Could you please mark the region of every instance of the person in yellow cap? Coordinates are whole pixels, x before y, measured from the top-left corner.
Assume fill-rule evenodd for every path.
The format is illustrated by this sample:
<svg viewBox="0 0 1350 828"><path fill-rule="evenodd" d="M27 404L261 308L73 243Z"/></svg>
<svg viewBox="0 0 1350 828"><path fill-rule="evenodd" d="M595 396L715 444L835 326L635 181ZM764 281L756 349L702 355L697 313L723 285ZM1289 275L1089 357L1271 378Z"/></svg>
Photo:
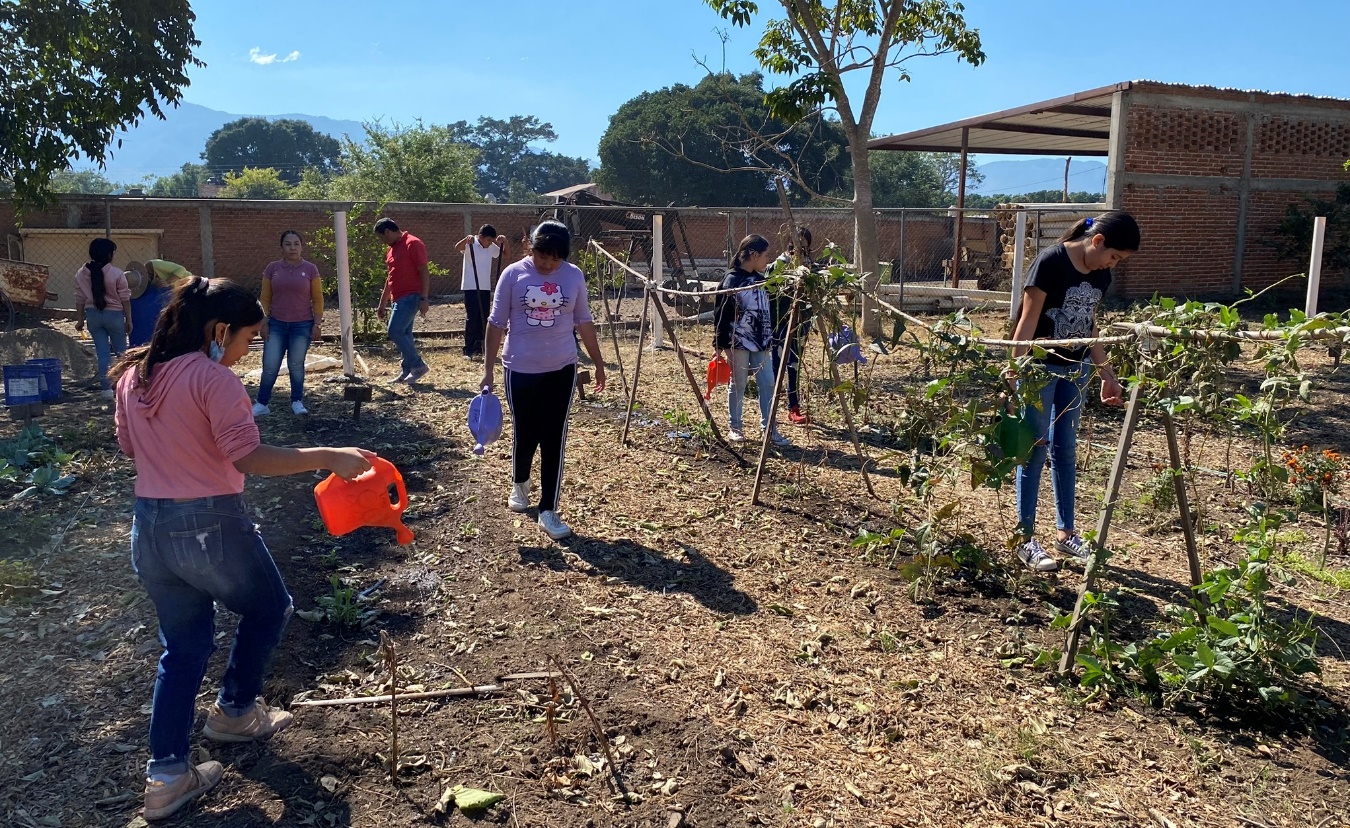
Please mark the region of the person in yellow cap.
<svg viewBox="0 0 1350 828"><path fill-rule="evenodd" d="M181 265L162 259L153 259L143 263L136 261L129 262L125 272L131 292L131 304L132 326L128 344L133 347L147 345L159 314L170 298L174 287L181 281L192 278L193 274Z"/></svg>

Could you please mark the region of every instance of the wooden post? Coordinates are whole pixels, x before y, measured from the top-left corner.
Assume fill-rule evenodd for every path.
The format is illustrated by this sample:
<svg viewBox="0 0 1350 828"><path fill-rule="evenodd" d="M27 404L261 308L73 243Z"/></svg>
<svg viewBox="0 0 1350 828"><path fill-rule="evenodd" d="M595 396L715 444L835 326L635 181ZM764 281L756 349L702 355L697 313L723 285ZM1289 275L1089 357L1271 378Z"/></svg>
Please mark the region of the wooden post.
<svg viewBox="0 0 1350 828"><path fill-rule="evenodd" d="M829 352L829 336L823 317L816 316L817 328L820 335L830 369L833 385L857 456L859 460L862 476L869 495L876 499L876 494L867 471L868 460L862 450L860 442L849 407L849 402L840 388L842 382L839 373L837 364L834 359L834 354Z"/></svg>
<svg viewBox="0 0 1350 828"><path fill-rule="evenodd" d="M1311 258L1308 273L1307 298L1305 308L1306 315L1310 317L1317 315L1318 299L1325 233L1326 229L1326 216L1315 217L1314 224Z"/></svg>
<svg viewBox="0 0 1350 828"><path fill-rule="evenodd" d="M963 126L961 134L957 211L954 238L954 254L952 262L952 287L960 288L960 271L966 184L968 157L969 129Z"/></svg>
<svg viewBox="0 0 1350 828"><path fill-rule="evenodd" d="M1012 276L1009 319L1015 325L1017 321L1023 291L1024 269L1024 262L1026 250L1026 238L1027 216L1025 209L1019 208L1016 215Z"/></svg>
<svg viewBox="0 0 1350 828"><path fill-rule="evenodd" d="M1180 513L1181 524L1186 546L1192 587L1199 587L1203 576L1195 536L1194 528L1191 518L1176 430L1175 422L1169 412L1162 410L1161 415L1167 440L1173 479L1176 502Z"/></svg>
<svg viewBox="0 0 1350 828"><path fill-rule="evenodd" d="M609 322L609 329L624 390L624 397L628 398L630 394L629 385L619 347L616 324L617 320L610 309L607 293L608 285L601 284L601 295L606 317ZM596 256L596 282L602 281L599 257Z"/></svg>
<svg viewBox="0 0 1350 828"><path fill-rule="evenodd" d="M788 366L789 358L788 348L795 329L798 311L797 291L794 289L788 320L787 333L788 340L783 343L779 369L776 373L773 393L768 414L768 428L764 430L752 493L751 505L760 505L759 496L771 438L776 431L776 416L779 398Z"/></svg>
<svg viewBox="0 0 1350 828"><path fill-rule="evenodd" d="M342 353L344 375L350 378L355 376L353 316L351 297L347 215L346 211L336 211L334 215L335 244L338 285L339 313L340 327L339 331Z"/></svg>
<svg viewBox="0 0 1350 828"><path fill-rule="evenodd" d="M621 439L621 445L627 446L630 426L638 388L643 349L643 343L646 331L646 325L650 300L645 294L650 292L644 287L644 300L643 309L639 326L639 333L634 370L634 376L627 400L627 409L625 413L624 427Z"/></svg>
<svg viewBox="0 0 1350 828"><path fill-rule="evenodd" d="M659 212L653 215L652 221L653 249L651 262L650 283L659 287L662 283L663 275L664 242L663 217ZM653 319L652 332L652 350L660 350L665 347L663 339L663 326ZM662 299L659 291L647 290L646 295L648 303L660 303Z"/></svg>
<svg viewBox="0 0 1350 828"><path fill-rule="evenodd" d="M1085 595L1092 590L1102 563L1108 532L1117 500L1119 496L1130 448L1141 411L1142 382L1136 382L1131 390L1116 454L1108 480L1102 509L1093 543L1093 552L1086 566L1083 581L1078 594L1059 667L1059 674L1065 674L1072 670L1080 641Z"/></svg>
<svg viewBox="0 0 1350 828"><path fill-rule="evenodd" d="M744 459L725 440L698 386L697 380L688 362L674 327L662 303L658 302L653 305L660 317L662 325L670 336L671 342L686 376L687 380L704 416L710 427L718 444L724 448L739 462L744 463Z"/></svg>

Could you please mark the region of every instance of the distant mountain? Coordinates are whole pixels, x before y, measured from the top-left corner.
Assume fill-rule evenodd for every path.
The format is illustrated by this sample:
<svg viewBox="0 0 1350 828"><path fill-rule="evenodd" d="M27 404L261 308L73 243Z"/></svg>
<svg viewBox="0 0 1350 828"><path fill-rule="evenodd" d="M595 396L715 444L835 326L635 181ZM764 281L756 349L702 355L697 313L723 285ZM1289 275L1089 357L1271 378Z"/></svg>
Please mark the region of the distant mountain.
<svg viewBox="0 0 1350 828"><path fill-rule="evenodd" d="M226 123L247 116L223 112L194 104L186 103L166 111L166 121L151 117L120 135L121 146L113 145L104 175L112 181L131 184L138 183L144 176L166 176L178 171L185 162L198 163L208 137ZM340 138L345 133L361 137L364 133L361 123L302 114L266 116L270 119L291 118L308 122L318 131ZM76 162L75 168L88 167L87 163Z"/></svg>
<svg viewBox="0 0 1350 828"><path fill-rule="evenodd" d="M981 195L1005 194L1014 195L1050 189L1062 189L1064 181L1064 159L1041 158L1037 159L996 161L979 164L978 170L985 176L983 183L970 189ZM1105 192L1106 166L1100 161L1075 159L1070 163L1069 180L1069 192Z"/></svg>

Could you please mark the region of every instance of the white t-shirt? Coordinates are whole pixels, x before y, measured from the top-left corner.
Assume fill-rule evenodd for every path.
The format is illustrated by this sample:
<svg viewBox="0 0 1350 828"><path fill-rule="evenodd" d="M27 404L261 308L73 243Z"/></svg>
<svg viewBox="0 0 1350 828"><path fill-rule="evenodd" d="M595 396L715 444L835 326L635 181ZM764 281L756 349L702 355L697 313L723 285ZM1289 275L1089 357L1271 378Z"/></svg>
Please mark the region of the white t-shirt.
<svg viewBox="0 0 1350 828"><path fill-rule="evenodd" d="M464 260L462 266L461 290L492 290L493 261L500 256L500 247L495 243L487 247L482 246L479 239L475 237L464 249ZM477 270L477 280L475 283L475 263ZM472 254L474 260L469 259Z"/></svg>

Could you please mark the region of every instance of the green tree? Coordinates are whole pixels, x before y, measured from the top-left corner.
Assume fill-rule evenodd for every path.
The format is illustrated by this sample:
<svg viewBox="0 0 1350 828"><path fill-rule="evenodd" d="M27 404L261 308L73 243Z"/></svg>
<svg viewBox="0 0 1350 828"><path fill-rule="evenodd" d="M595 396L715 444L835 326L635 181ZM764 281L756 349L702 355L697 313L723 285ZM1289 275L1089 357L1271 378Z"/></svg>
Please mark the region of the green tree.
<svg viewBox="0 0 1350 828"><path fill-rule="evenodd" d="M1060 203L1063 199L1063 190L1042 190L1016 195L1003 194L983 195L968 195L966 202L968 207L986 209L995 207L1001 204L1021 204ZM1094 203L1105 202L1105 193L1094 193L1083 191L1069 193L1069 203Z"/></svg>
<svg viewBox="0 0 1350 828"><path fill-rule="evenodd" d="M178 172L169 176L156 178L149 188L149 194L156 197L175 197L194 198L198 197L200 185L207 180L208 176L207 168L202 164L185 163Z"/></svg>
<svg viewBox="0 0 1350 828"><path fill-rule="evenodd" d="M620 199L654 205L751 206L777 204L773 178L787 176L794 180L792 199L800 204L838 189L848 166L843 157L844 140L836 124L819 117L786 121L772 117L765 107L762 77L757 72L736 77L728 73L709 74L695 87L680 84L639 95L623 104L611 119L597 149L602 164L596 182Z"/></svg>
<svg viewBox="0 0 1350 828"><path fill-rule="evenodd" d="M363 144L344 137L341 162L344 173L330 182L329 193L331 198L368 201L470 202L480 200L474 188L476 149L457 141L452 130L446 126L425 126L419 120L414 127L405 127L395 124L388 128L378 123L364 123L366 138Z"/></svg>
<svg viewBox="0 0 1350 828"><path fill-rule="evenodd" d="M939 154L919 152L888 152L873 152L869 167L872 175L873 205L880 208L915 207L941 207L950 203Z"/></svg>
<svg viewBox="0 0 1350 828"><path fill-rule="evenodd" d="M483 116L474 125L462 120L451 124L447 127L456 141L477 148L476 185L479 193L492 196L499 200L530 201L540 193L588 181L590 166L586 159L564 156L532 148L531 144L556 141L557 136L551 124L539 121L535 116L514 116L505 120Z"/></svg>
<svg viewBox="0 0 1350 828"><path fill-rule="evenodd" d="M187 0L119 0L115 2L79 0L0 0L0 181L8 182L12 199L19 205L43 203L47 197L49 180L77 154L102 166L118 129L140 122L148 114L163 119L165 107L176 106L188 81L186 68L203 64L192 55L199 42L192 31L195 18Z"/></svg>
<svg viewBox="0 0 1350 828"><path fill-rule="evenodd" d="M241 172L224 174L225 187L219 194L219 198L250 199L283 199L287 198L290 187L280 176L277 170L270 168L257 168L247 167Z"/></svg>
<svg viewBox="0 0 1350 828"><path fill-rule="evenodd" d="M315 168L328 173L335 173L340 152L339 142L331 136L318 132L307 122L296 119L270 120L258 117L245 117L225 124L208 138L201 156L211 170L216 173L239 172L249 167L276 169L283 180L292 185L298 183L304 168Z"/></svg>
<svg viewBox="0 0 1350 828"><path fill-rule="evenodd" d="M112 181L96 170L89 169L81 170L72 170L68 169L60 171L53 175L48 187L49 191L53 193L109 194L123 186Z"/></svg>
<svg viewBox="0 0 1350 828"><path fill-rule="evenodd" d="M310 167L303 170L299 181L288 193L289 198L295 200L325 200L329 198L331 183L331 178L318 169Z"/></svg>
<svg viewBox="0 0 1350 828"><path fill-rule="evenodd" d="M963 4L949 0L838 0L828 5L821 0L778 0L784 17L767 21L754 56L766 70L791 79L787 84L767 92L764 99L770 115L793 122L828 109L837 114L851 154L854 185L855 263L866 274L865 287L875 289L880 269L868 142L886 76L909 80L908 61L916 57L951 54L976 66L984 61L978 30L966 27ZM760 8L755 0L704 0L710 7L739 27L749 26ZM868 334L879 334L881 315L864 312ZM863 78L850 92L844 80L862 74Z"/></svg>

